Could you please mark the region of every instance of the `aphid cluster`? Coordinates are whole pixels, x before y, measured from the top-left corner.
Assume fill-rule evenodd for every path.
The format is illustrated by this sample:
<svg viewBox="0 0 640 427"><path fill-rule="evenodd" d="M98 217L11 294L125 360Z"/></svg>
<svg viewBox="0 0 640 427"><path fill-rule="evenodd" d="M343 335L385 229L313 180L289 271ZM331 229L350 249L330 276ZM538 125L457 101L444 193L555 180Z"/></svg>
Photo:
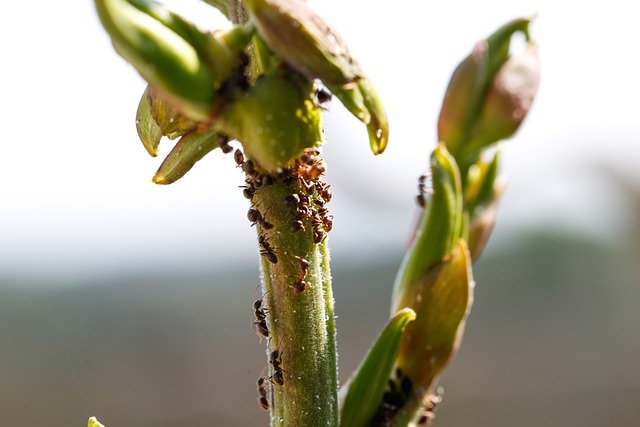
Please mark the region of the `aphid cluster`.
<svg viewBox="0 0 640 427"><path fill-rule="evenodd" d="M294 207L294 220L290 228L291 232L295 233L301 231L305 232L310 224L313 233L313 242L318 244L325 240L327 232L331 231L333 224L333 216L329 214L325 204L331 200L332 194L329 186L319 178L326 173L326 163L320 158L318 149L306 149L291 171L292 175L288 179L297 179L303 191L289 195L284 199L284 203Z"/></svg>
<svg viewBox="0 0 640 427"><path fill-rule="evenodd" d="M416 200L419 206L423 208L426 206L427 201L433 194L433 188L432 175L430 169L428 172L422 175L418 179L418 195L416 196Z"/></svg>
<svg viewBox="0 0 640 427"><path fill-rule="evenodd" d="M369 425L371 426L380 427L391 425L391 420L395 417L405 404L410 397L413 389L413 384L410 378L404 374L400 368L397 368L395 372L395 378L389 379L388 384L383 396L383 400Z"/></svg>

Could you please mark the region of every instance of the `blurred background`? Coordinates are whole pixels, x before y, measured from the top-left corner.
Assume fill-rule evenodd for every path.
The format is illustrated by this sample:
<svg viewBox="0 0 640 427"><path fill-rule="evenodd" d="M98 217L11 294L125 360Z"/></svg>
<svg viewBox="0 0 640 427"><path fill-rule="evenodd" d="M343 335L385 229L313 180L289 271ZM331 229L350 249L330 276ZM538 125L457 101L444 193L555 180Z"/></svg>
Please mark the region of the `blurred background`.
<svg viewBox="0 0 640 427"><path fill-rule="evenodd" d="M388 318L390 291L417 210L414 201L418 176L426 170L428 155L434 146L437 114L450 74L476 42L513 17L539 15L532 31L540 46L543 80L533 109L514 140L504 143L503 172L509 181L492 241L475 267L476 297L461 351L442 379L445 397L437 415L436 426L637 426L640 415L640 161L639 78L635 4L621 0L602 2L501 1L393 2L310 0L310 4L338 28L371 78L388 111L392 137L384 156L370 155L365 128L334 101L326 118L328 180L335 195L330 207L336 219L330 236L342 382L347 378ZM249 204L241 195L242 176L231 158L216 151L203 159L185 178L168 187L155 186L150 179L162 160L149 158L134 132L135 109L145 85L136 72L115 54L90 2L51 2L37 0L10 4L0 31L2 58L0 118L3 128L0 176L0 426L84 426L88 416L95 415L110 427L266 426L268 416L258 407L255 381L265 366L264 347L251 329L253 293L258 283L258 259L255 233L244 217ZM174 0L167 3L206 26L227 26L216 11L195 0ZM172 148L165 142L160 157Z"/></svg>

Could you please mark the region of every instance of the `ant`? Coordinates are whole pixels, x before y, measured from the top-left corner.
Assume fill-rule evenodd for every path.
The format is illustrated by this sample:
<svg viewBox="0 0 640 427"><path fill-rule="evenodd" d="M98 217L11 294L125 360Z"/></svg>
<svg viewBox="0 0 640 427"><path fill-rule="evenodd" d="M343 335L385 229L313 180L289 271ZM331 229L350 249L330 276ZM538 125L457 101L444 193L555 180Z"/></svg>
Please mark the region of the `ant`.
<svg viewBox="0 0 640 427"><path fill-rule="evenodd" d="M267 391L265 387L265 383L266 377L262 376L260 377L259 377L256 383L257 385L257 389L260 396L259 397L259 403L262 409L266 410L267 412L269 409L269 404L267 398Z"/></svg>
<svg viewBox="0 0 640 427"><path fill-rule="evenodd" d="M257 320L252 323L252 327L256 333L260 336L260 340L263 337L269 337L270 333L266 323L266 314L269 310L267 308L263 308L263 298L258 298L260 299L255 300L253 304L254 314ZM257 286L256 289L257 292Z"/></svg>
<svg viewBox="0 0 640 427"><path fill-rule="evenodd" d="M265 238L265 236L261 235L258 240L259 244L261 247L260 254L266 257L267 260L275 265L278 261L278 259L272 248Z"/></svg>
<svg viewBox="0 0 640 427"><path fill-rule="evenodd" d="M420 176L418 180L418 195L416 196L416 200L419 206L422 208L426 207L427 197L433 196L432 175L430 169L428 172Z"/></svg>
<svg viewBox="0 0 640 427"><path fill-rule="evenodd" d="M316 96L317 104L320 106L328 102L332 99L332 95L327 89L323 87L319 87L316 92ZM322 107L325 108L326 110L326 107Z"/></svg>
<svg viewBox="0 0 640 427"><path fill-rule="evenodd" d="M271 352L269 361L273 368L274 373L269 377L269 381L275 384L280 385L284 385L284 377L283 372L284 372L280 366L283 363L281 358L282 354L279 350L275 350Z"/></svg>
<svg viewBox="0 0 640 427"><path fill-rule="evenodd" d="M304 281L305 277L306 277L309 264L307 260L298 256L294 256L298 261L300 265L300 272L296 280L293 285L294 293L299 294L305 291L309 285L308 283Z"/></svg>

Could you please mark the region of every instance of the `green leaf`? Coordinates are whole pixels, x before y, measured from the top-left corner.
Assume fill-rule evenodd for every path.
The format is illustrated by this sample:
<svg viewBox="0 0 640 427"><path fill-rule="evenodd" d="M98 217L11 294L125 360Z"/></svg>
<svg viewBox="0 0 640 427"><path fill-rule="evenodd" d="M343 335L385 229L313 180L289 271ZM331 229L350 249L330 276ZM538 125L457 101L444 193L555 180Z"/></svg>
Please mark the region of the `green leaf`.
<svg viewBox="0 0 640 427"><path fill-rule="evenodd" d="M182 177L200 160L207 154L216 148L220 146L219 141L220 134L216 132L198 133L196 130L182 136L173 149L165 159L151 181L157 184L164 185L173 183Z"/></svg>
<svg viewBox="0 0 640 427"><path fill-rule="evenodd" d="M135 7L131 2L124 0L95 0L98 15L103 25L111 37L114 48L126 60L131 63L146 81L159 90L185 114L195 119L203 120L208 118L215 96L214 79L206 64L199 55L195 46L181 35L183 28L171 28L153 16L158 13L149 14L139 8L141 4L153 4L149 2L137 2ZM158 10L154 5L153 10Z"/></svg>
<svg viewBox="0 0 640 427"><path fill-rule="evenodd" d="M363 78L354 86L347 89L328 85L328 87L340 100L347 109L357 118L366 125L369 137L370 147L374 155L381 154L386 148L388 142L389 132L389 125L385 110L374 88L369 79Z"/></svg>
<svg viewBox="0 0 640 427"><path fill-rule="evenodd" d="M348 385L348 391L341 412L341 427L360 427L368 425L382 400L385 388L393 370L403 332L407 324L415 319L416 315L412 309L403 309L398 312L389 322L370 349L353 376Z"/></svg>

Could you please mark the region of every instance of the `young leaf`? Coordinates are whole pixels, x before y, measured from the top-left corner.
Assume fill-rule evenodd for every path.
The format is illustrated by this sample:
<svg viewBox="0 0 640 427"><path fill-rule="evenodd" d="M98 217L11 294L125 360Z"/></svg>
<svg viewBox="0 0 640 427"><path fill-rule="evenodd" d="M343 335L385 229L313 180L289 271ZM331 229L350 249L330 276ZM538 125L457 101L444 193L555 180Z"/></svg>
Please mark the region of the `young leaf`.
<svg viewBox="0 0 640 427"><path fill-rule="evenodd" d="M403 309L398 312L389 322L370 349L353 376L348 385L348 391L341 412L341 427L366 427L374 415L382 399L385 388L393 369L398 352L403 332L407 324L415 319L416 315L412 309Z"/></svg>

